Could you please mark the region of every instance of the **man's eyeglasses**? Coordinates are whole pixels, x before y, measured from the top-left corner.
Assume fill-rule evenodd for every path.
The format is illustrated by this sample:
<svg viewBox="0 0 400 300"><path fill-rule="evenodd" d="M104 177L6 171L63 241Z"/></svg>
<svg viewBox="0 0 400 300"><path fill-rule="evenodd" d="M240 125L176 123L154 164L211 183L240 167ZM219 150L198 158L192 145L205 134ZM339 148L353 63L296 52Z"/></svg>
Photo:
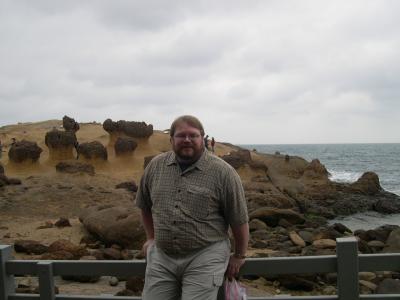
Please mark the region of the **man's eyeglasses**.
<svg viewBox="0 0 400 300"><path fill-rule="evenodd" d="M196 134L178 134L174 135L174 137L175 139L184 140L188 139L192 141L193 141L199 138L202 135Z"/></svg>

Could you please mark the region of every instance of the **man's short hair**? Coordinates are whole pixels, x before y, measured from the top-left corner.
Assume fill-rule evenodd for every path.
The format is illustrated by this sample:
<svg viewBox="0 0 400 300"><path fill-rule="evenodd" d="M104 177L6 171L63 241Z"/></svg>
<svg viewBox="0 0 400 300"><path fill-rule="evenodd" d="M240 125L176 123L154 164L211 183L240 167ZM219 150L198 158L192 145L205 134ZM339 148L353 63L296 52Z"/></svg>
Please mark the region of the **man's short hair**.
<svg viewBox="0 0 400 300"><path fill-rule="evenodd" d="M171 125L170 132L170 136L173 137L175 133L176 129L176 128L179 124L186 123L191 126L200 130L200 134L204 137L205 132L202 124L196 117L189 115L183 115L174 120L172 124Z"/></svg>

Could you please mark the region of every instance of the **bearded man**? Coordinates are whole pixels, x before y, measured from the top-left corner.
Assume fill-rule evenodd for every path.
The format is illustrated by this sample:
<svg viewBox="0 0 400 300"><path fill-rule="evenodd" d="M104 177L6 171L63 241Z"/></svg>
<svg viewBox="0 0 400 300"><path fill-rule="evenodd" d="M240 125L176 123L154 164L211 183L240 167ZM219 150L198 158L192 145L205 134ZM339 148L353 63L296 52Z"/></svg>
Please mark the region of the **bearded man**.
<svg viewBox="0 0 400 300"><path fill-rule="evenodd" d="M158 155L148 164L142 177L136 198L136 205L141 209L142 221L147 238L143 248L147 261L145 284L142 297L146 300L195 300L215 300L225 275L230 279L238 275L240 268L244 262L249 236L247 206L240 178L234 169L224 161L206 150L204 146L204 129L197 117L185 115L177 118L171 125L170 132L171 151ZM234 251L231 253L228 231L230 226L234 241Z"/></svg>

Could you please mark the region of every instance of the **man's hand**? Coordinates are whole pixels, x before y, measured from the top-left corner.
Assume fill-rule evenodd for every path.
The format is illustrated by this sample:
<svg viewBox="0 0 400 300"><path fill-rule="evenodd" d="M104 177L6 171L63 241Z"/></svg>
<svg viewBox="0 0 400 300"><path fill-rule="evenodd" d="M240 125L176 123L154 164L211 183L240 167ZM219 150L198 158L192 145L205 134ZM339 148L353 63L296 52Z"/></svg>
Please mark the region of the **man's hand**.
<svg viewBox="0 0 400 300"><path fill-rule="evenodd" d="M147 257L147 251L148 247L152 245L154 243L154 239L149 239L143 244L142 249L142 250L144 257Z"/></svg>
<svg viewBox="0 0 400 300"><path fill-rule="evenodd" d="M226 277L227 276L229 280L231 280L236 277L238 276L241 266L244 264L245 260L244 258L239 258L231 254L228 266L226 273Z"/></svg>

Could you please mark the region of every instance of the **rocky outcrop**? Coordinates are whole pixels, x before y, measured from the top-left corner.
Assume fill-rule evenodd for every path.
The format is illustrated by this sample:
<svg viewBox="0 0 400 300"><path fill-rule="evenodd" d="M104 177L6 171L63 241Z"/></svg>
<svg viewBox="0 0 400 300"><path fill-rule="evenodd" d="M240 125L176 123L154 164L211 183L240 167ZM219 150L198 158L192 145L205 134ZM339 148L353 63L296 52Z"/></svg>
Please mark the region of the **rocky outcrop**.
<svg viewBox="0 0 400 300"><path fill-rule="evenodd" d="M151 124L148 125L144 122L140 122L120 120L121 121L114 122L110 119L104 120L103 126L104 130L110 134L123 134L129 137L140 138L146 138L150 137L153 133L153 125Z"/></svg>
<svg viewBox="0 0 400 300"><path fill-rule="evenodd" d="M74 131L60 131L56 129L46 133L45 139L45 143L49 150L49 155L52 159L59 160L63 160L70 159L74 158L73 150L77 144L77 139L75 135Z"/></svg>
<svg viewBox="0 0 400 300"><path fill-rule="evenodd" d="M115 153L118 156L123 155L127 155L132 154L138 145L136 141L130 138L128 138L118 137L114 145Z"/></svg>
<svg viewBox="0 0 400 300"><path fill-rule="evenodd" d="M63 118L63 126L66 131L70 131L74 133L78 131L80 127L78 123L72 118L69 117L65 115Z"/></svg>
<svg viewBox="0 0 400 300"><path fill-rule="evenodd" d="M97 141L92 141L94 142L89 142L80 144L77 148L78 156L80 158L82 157L88 160L107 160L108 156L107 150L101 143Z"/></svg>
<svg viewBox="0 0 400 300"><path fill-rule="evenodd" d="M328 177L330 174L327 170L325 166L323 164L322 165L318 159L313 159L310 164L306 167L304 171L303 176L311 178L319 178L328 179Z"/></svg>
<svg viewBox="0 0 400 300"><path fill-rule="evenodd" d="M126 181L128 182L123 182L115 186L116 189L125 189L131 192L137 192L138 188L137 184L133 181Z"/></svg>
<svg viewBox="0 0 400 300"><path fill-rule="evenodd" d="M350 188L356 192L358 192L362 194L370 195L374 195L382 191L382 187L380 185L379 178L377 174L373 172L366 172L354 183L350 185Z"/></svg>
<svg viewBox="0 0 400 300"><path fill-rule="evenodd" d="M9 150L8 154L10 161L15 162L13 163L30 162L36 162L39 160L41 152L43 151L37 144L36 142L26 141L28 140L21 140L23 141L14 142L16 143L12 144Z"/></svg>
<svg viewBox="0 0 400 300"><path fill-rule="evenodd" d="M267 171L267 167L264 163L258 162L252 160L250 150L240 149L236 151L233 151L227 155L222 156L221 158L227 162L229 164L236 169L238 169L243 166L247 165L255 169L262 169L266 171Z"/></svg>
<svg viewBox="0 0 400 300"><path fill-rule="evenodd" d="M92 234L96 236L106 244L117 244L132 249L141 249L146 237L140 221L140 212L136 209L127 209L126 207L114 206L92 206L84 210L79 217L80 220L87 230ZM103 221L107 219L107 223Z"/></svg>
<svg viewBox="0 0 400 300"><path fill-rule="evenodd" d="M94 175L95 173L95 169L91 164L78 162L74 161L62 161L64 162L59 162L56 166L56 168L57 172L64 173L74 174L79 173L85 173L90 175Z"/></svg>

